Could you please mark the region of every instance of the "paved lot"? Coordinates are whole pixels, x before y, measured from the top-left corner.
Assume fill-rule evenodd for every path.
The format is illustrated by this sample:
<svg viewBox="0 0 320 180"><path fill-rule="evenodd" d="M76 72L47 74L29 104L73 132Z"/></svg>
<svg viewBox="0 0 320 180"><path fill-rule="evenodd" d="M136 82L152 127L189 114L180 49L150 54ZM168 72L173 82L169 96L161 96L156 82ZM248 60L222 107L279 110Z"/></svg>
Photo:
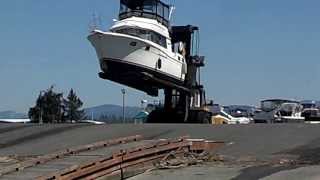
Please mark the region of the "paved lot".
<svg viewBox="0 0 320 180"><path fill-rule="evenodd" d="M221 167L211 166L204 166L204 172L217 172L215 177L221 177L217 174L229 174L223 172L228 171L230 175L225 177L227 179L256 179L276 176L281 177L283 173L293 174L299 172L304 172L311 177L318 177L316 171L311 169L318 166L320 161L320 125L295 124L259 125L235 125L229 126L225 125L221 126L199 125L178 125L172 124L150 125L87 125L83 124L55 125L44 125L0 124L0 157L13 156L11 155L29 156L45 154L66 148L90 143L113 138L139 134L151 139L167 138L180 136L189 135L193 138L204 138L212 140L225 141L227 144L216 153L225 157L227 165ZM298 165L294 164L286 165L291 161L298 162ZM281 164L276 167L275 164ZM185 172L183 170L175 173L181 172Z"/></svg>
<svg viewBox="0 0 320 180"><path fill-rule="evenodd" d="M240 167L234 168L222 166L196 166L192 167L187 167L187 168L171 170L157 171L148 172L144 174L135 177L129 179L131 180L167 180L171 179L176 180L223 180L229 180L238 176L240 173L241 168Z"/></svg>
<svg viewBox="0 0 320 180"><path fill-rule="evenodd" d="M320 166L311 166L299 168L298 169L281 171L265 177L259 177L256 175L249 176L245 176L241 175L243 167L239 166L232 167L228 166L220 166L207 164L206 166L199 166L189 167L181 169L169 170L153 171L145 173L129 179L130 180L166 180L170 179L179 180L200 180L198 179L205 180L236 180L240 179L247 180L254 180L258 179L265 180L301 180L305 179L312 180L320 180Z"/></svg>

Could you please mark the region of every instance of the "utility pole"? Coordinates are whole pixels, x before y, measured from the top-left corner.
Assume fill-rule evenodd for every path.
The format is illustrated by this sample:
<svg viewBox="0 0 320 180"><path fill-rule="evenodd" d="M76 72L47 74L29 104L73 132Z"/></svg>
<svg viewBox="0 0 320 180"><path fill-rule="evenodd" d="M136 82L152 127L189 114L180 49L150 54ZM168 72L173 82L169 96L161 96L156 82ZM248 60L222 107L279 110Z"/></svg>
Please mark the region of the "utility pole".
<svg viewBox="0 0 320 180"><path fill-rule="evenodd" d="M91 110L91 120L94 121L94 117L93 110Z"/></svg>
<svg viewBox="0 0 320 180"><path fill-rule="evenodd" d="M126 123L125 110L125 98L126 90L125 89L121 89L122 95L123 108L122 106L123 110L122 108L123 111L122 114L123 112L122 116L123 120L123 124Z"/></svg>
<svg viewBox="0 0 320 180"><path fill-rule="evenodd" d="M43 106L42 108L43 104L42 100L40 100L40 114L39 123L40 125L43 124ZM42 95L43 91L40 91L40 98L42 98Z"/></svg>
<svg viewBox="0 0 320 180"><path fill-rule="evenodd" d="M43 111L41 106L40 111L40 117L39 124L43 124Z"/></svg>

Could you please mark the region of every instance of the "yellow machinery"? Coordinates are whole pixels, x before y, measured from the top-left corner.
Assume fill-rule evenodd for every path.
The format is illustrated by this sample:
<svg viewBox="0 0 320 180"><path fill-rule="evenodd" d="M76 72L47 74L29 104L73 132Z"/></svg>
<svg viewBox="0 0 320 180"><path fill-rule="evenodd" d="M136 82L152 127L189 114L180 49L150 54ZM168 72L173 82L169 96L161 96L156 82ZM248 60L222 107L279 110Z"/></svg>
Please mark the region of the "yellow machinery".
<svg viewBox="0 0 320 180"><path fill-rule="evenodd" d="M228 124L228 119L220 115L215 115L217 116L212 116L211 121L211 123L215 125Z"/></svg>

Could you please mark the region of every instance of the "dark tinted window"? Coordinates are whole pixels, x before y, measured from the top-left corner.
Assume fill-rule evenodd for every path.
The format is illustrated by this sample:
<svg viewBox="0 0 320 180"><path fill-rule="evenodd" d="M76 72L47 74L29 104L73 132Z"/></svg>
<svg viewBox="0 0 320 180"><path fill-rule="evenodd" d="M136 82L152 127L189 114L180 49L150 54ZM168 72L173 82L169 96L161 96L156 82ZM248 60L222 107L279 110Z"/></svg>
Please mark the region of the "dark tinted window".
<svg viewBox="0 0 320 180"><path fill-rule="evenodd" d="M143 11L146 12L156 13L156 5L154 0L148 0L144 1L143 7Z"/></svg>
<svg viewBox="0 0 320 180"><path fill-rule="evenodd" d="M164 17L163 6L161 3L158 3L157 6L157 15L162 16L160 17Z"/></svg>
<svg viewBox="0 0 320 180"><path fill-rule="evenodd" d="M165 6L164 7L164 16L163 17L168 20L169 20L169 8Z"/></svg>
<svg viewBox="0 0 320 180"><path fill-rule="evenodd" d="M128 11L128 9L126 5L122 4L120 6L120 13L124 13Z"/></svg>
<svg viewBox="0 0 320 180"><path fill-rule="evenodd" d="M149 40L155 43L160 45L165 48L167 48L166 38L158 33L154 32L154 31L138 29L128 28L124 29L116 30L117 33L125 34L135 36L144 39Z"/></svg>
<svg viewBox="0 0 320 180"><path fill-rule="evenodd" d="M120 10L119 17L120 20L128 18L133 16L138 17L142 17L152 19L154 19L166 26L170 25L169 24L169 6L159 1L155 0L139 0L141 1L133 0L121 0Z"/></svg>

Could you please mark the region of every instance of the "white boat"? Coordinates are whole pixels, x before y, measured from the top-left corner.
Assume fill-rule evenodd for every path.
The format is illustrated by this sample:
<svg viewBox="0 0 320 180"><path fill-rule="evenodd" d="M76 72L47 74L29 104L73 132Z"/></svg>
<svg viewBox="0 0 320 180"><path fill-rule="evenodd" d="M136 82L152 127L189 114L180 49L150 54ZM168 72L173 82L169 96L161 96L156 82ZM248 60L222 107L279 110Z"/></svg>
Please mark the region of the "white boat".
<svg viewBox="0 0 320 180"><path fill-rule="evenodd" d="M32 121L29 119L0 119L0 123L29 123Z"/></svg>
<svg viewBox="0 0 320 180"><path fill-rule="evenodd" d="M269 100L265 100L261 101L261 106L260 110L255 112L254 119L255 123L304 123L305 119L302 115L302 108L303 108L300 103L300 102L292 100L280 99L267 99Z"/></svg>
<svg viewBox="0 0 320 180"><path fill-rule="evenodd" d="M240 116L242 117L235 117L231 115L224 110L224 108L221 108L218 114L214 116L213 117L213 124L217 122L216 118L217 119L220 119L224 121L221 123L230 124L250 124L252 120L251 119L251 118Z"/></svg>
<svg viewBox="0 0 320 180"><path fill-rule="evenodd" d="M173 44L170 35L170 23L169 21L171 14L170 6L163 3L159 0L121 0L119 18L111 28L107 32L97 29L93 30L88 37L89 40L95 48L100 64L101 69L103 72L100 77L135 88L144 91L153 86L160 89L161 83L152 83L147 81L146 74L150 77L154 77L162 81L182 85L184 81L187 71L187 65L184 55L184 45L180 43Z"/></svg>

